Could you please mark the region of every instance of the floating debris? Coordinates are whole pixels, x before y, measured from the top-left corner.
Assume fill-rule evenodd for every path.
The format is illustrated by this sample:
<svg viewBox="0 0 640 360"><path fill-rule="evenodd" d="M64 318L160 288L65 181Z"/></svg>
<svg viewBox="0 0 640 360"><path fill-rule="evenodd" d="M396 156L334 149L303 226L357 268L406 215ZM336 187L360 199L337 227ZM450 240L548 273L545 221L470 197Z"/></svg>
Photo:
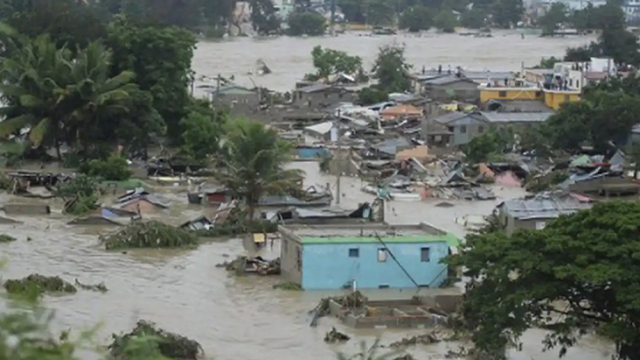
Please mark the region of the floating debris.
<svg viewBox="0 0 640 360"><path fill-rule="evenodd" d="M330 301L334 301L344 307L358 308L364 306L368 299L359 292L361 291L356 291L351 294L339 297L330 297L321 299L317 306L312 310L308 313L313 314L313 318L310 325L312 327L316 327L318 319L329 314L330 314Z"/></svg>
<svg viewBox="0 0 640 360"><path fill-rule="evenodd" d="M136 326L131 333L120 335L112 334L113 341L108 347L111 356L116 359L127 360L126 351L131 341L135 342L138 338L153 338L157 339L157 349L161 355L168 359L185 360L196 360L205 355L201 346L198 342L177 334L168 332L162 329L156 327L154 323L142 320L137 322Z"/></svg>
<svg viewBox="0 0 640 360"><path fill-rule="evenodd" d="M270 261L266 260L259 256L254 257L238 256L235 260L228 262L226 261L220 264L217 264L216 267L223 267L228 271L235 271L238 275L255 273L263 276L270 275L280 275L280 258Z"/></svg>
<svg viewBox="0 0 640 360"><path fill-rule="evenodd" d="M37 274L32 274L22 279L7 280L4 284L4 287L8 293L22 295L33 294L39 296L45 293L76 293L77 291L76 287L57 276L50 277Z"/></svg>
<svg viewBox="0 0 640 360"><path fill-rule="evenodd" d="M104 242L106 250L130 248L165 248L188 247L195 247L198 243L198 237L190 232L165 224L155 221L147 222L135 222L123 229L113 234L100 238Z"/></svg>
<svg viewBox="0 0 640 360"><path fill-rule="evenodd" d="M404 355L396 357L392 360L417 360L410 354L404 354Z"/></svg>
<svg viewBox="0 0 640 360"><path fill-rule="evenodd" d="M289 282L284 282L286 283L281 283L273 285L273 289L279 289L293 291L299 291L303 290L300 284Z"/></svg>
<svg viewBox="0 0 640 360"><path fill-rule="evenodd" d="M389 346L393 348L406 348L406 347L420 344L421 345L429 345L440 342L441 340L438 335L437 329L423 335L414 336L407 338L402 338L401 340L391 343Z"/></svg>
<svg viewBox="0 0 640 360"><path fill-rule="evenodd" d="M0 243L6 243L16 241L17 239L9 235L4 234L0 234Z"/></svg>
<svg viewBox="0 0 640 360"><path fill-rule="evenodd" d="M103 293L108 291L108 290L105 284L101 282L101 283L93 285L89 285L83 284L78 281L78 279L75 279L75 285L80 288L86 290L96 291L103 292Z"/></svg>
<svg viewBox="0 0 640 360"><path fill-rule="evenodd" d="M345 342L351 339L350 338L350 337L345 334L338 331L337 331L335 327L331 327L333 328L328 332L327 332L325 336L324 341L328 343Z"/></svg>

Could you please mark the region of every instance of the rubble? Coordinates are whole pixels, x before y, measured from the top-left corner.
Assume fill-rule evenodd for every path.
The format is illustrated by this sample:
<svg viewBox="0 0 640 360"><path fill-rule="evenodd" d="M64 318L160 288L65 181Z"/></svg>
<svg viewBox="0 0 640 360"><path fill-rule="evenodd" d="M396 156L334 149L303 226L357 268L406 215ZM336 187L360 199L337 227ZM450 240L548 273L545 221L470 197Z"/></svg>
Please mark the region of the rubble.
<svg viewBox="0 0 640 360"><path fill-rule="evenodd" d="M4 284L4 287L9 294L26 295L32 294L38 296L40 296L46 293L77 293L77 288L76 287L57 276L45 276L38 274L32 274L22 279L7 280Z"/></svg>
<svg viewBox="0 0 640 360"><path fill-rule="evenodd" d="M107 250L130 248L165 248L188 247L194 247L198 245L198 237L194 234L184 230L176 228L172 226L155 221L144 222L138 221L112 234L105 236L101 236L101 240L104 244Z"/></svg>
<svg viewBox="0 0 640 360"><path fill-rule="evenodd" d="M88 290L102 292L107 292L108 290L105 284L101 282L101 283L93 285L89 285L80 283L77 278L76 280L75 278L75 285L80 288L84 290Z"/></svg>
<svg viewBox="0 0 640 360"><path fill-rule="evenodd" d="M439 330L435 329L426 334L414 336L407 338L403 338L390 344L389 347L394 348L405 348L409 346L420 345L429 345L443 341L440 337Z"/></svg>
<svg viewBox="0 0 640 360"><path fill-rule="evenodd" d="M368 299L359 291L355 291L348 295L337 297L330 297L321 299L317 306L308 313L313 314L313 318L310 326L315 327L319 318L330 314L329 302L332 300L337 303L343 306L348 307L362 307L366 303Z"/></svg>
<svg viewBox="0 0 640 360"><path fill-rule="evenodd" d="M108 347L110 355L115 359L120 360L129 360L126 351L130 344L140 338L146 338L151 337L157 339L157 350L165 359L186 360L195 360L200 359L204 356L204 352L201 346L198 342L177 334L168 332L159 328L153 323L142 320L139 320L132 332L122 335L111 334L113 341Z"/></svg>
<svg viewBox="0 0 640 360"><path fill-rule="evenodd" d="M337 331L335 327L333 327L330 331L325 334L324 341L328 343L345 342L351 339L350 338L350 337L345 334L338 331Z"/></svg>
<svg viewBox="0 0 640 360"><path fill-rule="evenodd" d="M256 274L264 276L271 275L280 275L280 258L275 259L270 261L266 260L259 256L254 257L238 256L235 260L228 262L226 261L215 266L218 267L223 267L228 271L235 271L237 275L250 274Z"/></svg>

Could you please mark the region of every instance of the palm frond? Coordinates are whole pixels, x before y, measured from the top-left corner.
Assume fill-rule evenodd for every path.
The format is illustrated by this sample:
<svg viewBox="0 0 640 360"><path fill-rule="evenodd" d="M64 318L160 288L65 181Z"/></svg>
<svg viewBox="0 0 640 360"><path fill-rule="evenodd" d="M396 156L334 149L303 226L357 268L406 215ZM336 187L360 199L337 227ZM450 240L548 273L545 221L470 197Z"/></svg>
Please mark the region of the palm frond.
<svg viewBox="0 0 640 360"><path fill-rule="evenodd" d="M32 128L29 134L29 137L35 148L41 145L47 133L50 128L51 122L51 118L45 118L40 121L34 128Z"/></svg>
<svg viewBox="0 0 640 360"><path fill-rule="evenodd" d="M35 118L32 114L24 114L19 116L5 120L0 122L0 137L6 137L19 130L25 127L30 125L34 122Z"/></svg>

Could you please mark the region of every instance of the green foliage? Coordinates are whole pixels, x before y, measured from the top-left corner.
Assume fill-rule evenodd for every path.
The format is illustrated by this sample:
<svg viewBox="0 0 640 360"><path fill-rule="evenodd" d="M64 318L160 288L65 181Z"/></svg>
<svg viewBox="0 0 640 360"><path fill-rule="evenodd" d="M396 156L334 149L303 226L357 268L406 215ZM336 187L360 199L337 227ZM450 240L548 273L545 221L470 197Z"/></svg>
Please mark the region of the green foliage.
<svg viewBox="0 0 640 360"><path fill-rule="evenodd" d="M141 90L149 92L153 99L153 107L164 120L167 126L167 134L174 140L179 139L181 133L179 129L179 121L186 115L185 110L190 102L188 90L190 68L196 41L194 35L189 31L175 27L140 26L132 24L123 18L117 18L109 25L106 43L113 51L113 72L130 71L136 75L135 82ZM158 122L154 114L149 114L154 122Z"/></svg>
<svg viewBox="0 0 640 360"><path fill-rule="evenodd" d="M399 23L398 25L400 29L406 29L410 32L428 31L433 25L433 15L430 9L418 5L405 9L401 14L399 18Z"/></svg>
<svg viewBox="0 0 640 360"><path fill-rule="evenodd" d="M473 8L462 13L460 20L461 25L466 28L473 29L478 29L486 27L486 14L484 10L480 9Z"/></svg>
<svg viewBox="0 0 640 360"><path fill-rule="evenodd" d="M146 222L138 221L115 233L102 238L107 250L113 250L131 248L165 248L194 247L198 245L198 238L194 234L178 228L155 221Z"/></svg>
<svg viewBox="0 0 640 360"><path fill-rule="evenodd" d="M490 157L498 154L502 154L509 141L509 137L503 133L502 133L492 129L480 136L475 137L465 146L464 151L465 157L469 162L478 163L489 160Z"/></svg>
<svg viewBox="0 0 640 360"><path fill-rule="evenodd" d="M301 176L301 171L285 169L284 165L292 159L292 144L281 140L275 130L267 128L260 123L239 119L227 123L227 129L220 157L218 159L218 166L221 170L216 176L221 184L231 190L233 194L244 201L249 209L249 219L253 220L255 207L262 196L272 194L282 194L295 187Z"/></svg>
<svg viewBox="0 0 640 360"><path fill-rule="evenodd" d="M543 30L542 36L553 36L556 30L563 24L568 20L568 11L566 7L563 3L553 3L544 15L538 19L538 24Z"/></svg>
<svg viewBox="0 0 640 360"><path fill-rule="evenodd" d="M639 245L640 202L614 202L595 203L592 209L561 217L551 222L542 230L521 230L508 237L502 233L472 234L466 237L467 250L447 258L448 265L466 268L465 274L474 282L468 285L462 311L464 326L472 332L472 339L477 349L493 355L495 359L504 358L504 349L509 342L515 341L528 329L541 326L550 331L544 341L545 348L559 347L561 355L566 353L566 349L574 345L579 337L595 329L613 341L617 359L635 359L640 352L640 309L638 287L640 270L636 258Z"/></svg>
<svg viewBox="0 0 640 360"><path fill-rule="evenodd" d="M370 105L383 102L388 100L388 94L385 92L373 86L369 86L358 91L358 104L364 106Z"/></svg>
<svg viewBox="0 0 640 360"><path fill-rule="evenodd" d="M88 196L79 196L74 199L70 200L67 204L64 209L64 213L69 215L80 216L86 215L91 213L99 208L98 198L95 194Z"/></svg>
<svg viewBox="0 0 640 360"><path fill-rule="evenodd" d="M88 176L84 174L77 174L76 177L69 181L62 182L56 185L56 188L54 192L56 196L63 197L83 196L84 197L92 196L98 188L99 183L99 179L95 177Z"/></svg>
<svg viewBox="0 0 640 360"><path fill-rule="evenodd" d="M208 156L216 154L219 149L219 142L221 137L227 114L220 111L216 112L210 110L206 112L191 111L187 117L182 120L180 124L183 130L182 137L184 143L183 149L186 154L198 162L206 161Z"/></svg>
<svg viewBox="0 0 640 360"><path fill-rule="evenodd" d="M0 243L6 243L16 241L17 239L9 235L5 234L0 234Z"/></svg>
<svg viewBox="0 0 640 360"><path fill-rule="evenodd" d="M8 294L22 296L30 296L34 294L38 296L44 295L46 293L76 293L77 289L71 284L56 276L52 277L36 274L32 274L22 279L8 280L3 285Z"/></svg>
<svg viewBox="0 0 640 360"><path fill-rule="evenodd" d="M443 32L447 33L451 33L455 32L455 27L457 23L456 17L450 9L444 9L439 12L437 16L433 19L434 25L437 29Z"/></svg>
<svg viewBox="0 0 640 360"><path fill-rule="evenodd" d="M281 19L277 16L273 2L269 0L249 0L249 4L251 9L250 19L254 30L261 35L271 35L280 33L281 29Z"/></svg>
<svg viewBox="0 0 640 360"><path fill-rule="evenodd" d="M199 237L213 238L229 236L245 235L249 233L274 233L278 231L278 224L263 220L257 220L247 221L244 219L238 219L235 221L228 219L224 223L216 225L216 226L210 229L197 230L194 233Z"/></svg>
<svg viewBox="0 0 640 360"><path fill-rule="evenodd" d="M563 59L552 56L553 57L546 58L542 58L539 64L535 66L534 67L534 68L541 69L553 69L556 63L561 62L563 61L561 60Z"/></svg>
<svg viewBox="0 0 640 360"><path fill-rule="evenodd" d="M510 28L516 26L521 19L524 12L524 6L522 0L494 0L490 6L492 15L492 19L495 26L502 28Z"/></svg>
<svg viewBox="0 0 640 360"><path fill-rule="evenodd" d="M316 74L309 74L305 75L305 79L312 81L323 79L326 79L331 76L341 73L350 74L362 74L362 59L357 56L349 56L346 52L330 49L324 49L319 45L314 47L311 53L313 60L313 65L316 70Z"/></svg>
<svg viewBox="0 0 640 360"><path fill-rule="evenodd" d="M188 360L195 360L200 358L203 353L201 345L197 342L180 335L168 332L159 328L155 324L140 319L131 333L120 335L112 334L113 341L108 347L111 356L116 360L137 360L136 354L139 354L141 349L145 353L154 355L145 359L154 360L158 358ZM152 338L154 341L147 341Z"/></svg>
<svg viewBox="0 0 640 360"><path fill-rule="evenodd" d="M393 43L393 44L381 46L380 48L372 70L374 77L378 82L377 86L382 91L386 93L402 92L409 91L411 87L411 82L409 74L412 65L407 64L404 55L404 46Z"/></svg>
<svg viewBox="0 0 640 360"><path fill-rule="evenodd" d="M325 18L321 14L314 12L303 12L295 11L290 14L287 20L288 26L288 34L292 36L299 36L303 35L316 36L320 36L324 34L327 27Z"/></svg>
<svg viewBox="0 0 640 360"><path fill-rule="evenodd" d="M81 173L91 177L99 178L110 181L117 181L126 180L130 178L132 171L130 170L126 159L116 154L112 154L105 160L92 160L82 164L79 170Z"/></svg>
<svg viewBox="0 0 640 360"><path fill-rule="evenodd" d="M279 289L289 291L299 291L303 290L300 284L289 282L284 282L286 283L281 283L273 285L274 290L275 289Z"/></svg>
<svg viewBox="0 0 640 360"><path fill-rule="evenodd" d="M368 23L375 26L381 26L388 25L393 23L395 18L396 10L392 2L385 0L366 0L366 18Z"/></svg>

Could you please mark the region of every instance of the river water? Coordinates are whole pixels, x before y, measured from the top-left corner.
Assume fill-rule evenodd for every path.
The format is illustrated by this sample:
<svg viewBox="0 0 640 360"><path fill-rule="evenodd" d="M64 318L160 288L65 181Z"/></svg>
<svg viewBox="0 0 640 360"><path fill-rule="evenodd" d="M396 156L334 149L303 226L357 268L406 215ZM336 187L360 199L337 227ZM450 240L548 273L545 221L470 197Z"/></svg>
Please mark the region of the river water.
<svg viewBox="0 0 640 360"><path fill-rule="evenodd" d="M55 328L83 330L101 324L98 337L106 343L110 333L130 330L138 318L152 320L168 330L180 333L200 342L209 357L225 360L238 359L290 359L323 360L334 359L336 351L354 352L361 338L371 343L378 335L387 343L408 336L413 332L376 330L358 331L342 327L336 319L322 318L317 328L310 328L308 310L312 309L320 298L339 293L282 291L271 289L278 279L250 277L236 278L214 265L243 252L239 239L207 243L194 251L138 251L107 253L99 245L96 233L107 233L108 229L83 230L66 225L66 220L60 213L62 203L56 202L51 205L55 213L48 217L20 218L25 224L0 226L0 231L17 237L19 241L0 245L0 256L10 260L3 274L4 278L22 277L35 272L47 275L58 275L71 282L76 278L84 283L104 282L110 290L104 294L84 290L70 296L45 298L44 305L56 311ZM259 56L274 70L273 74L255 79L261 85L286 91L301 74L312 69L308 53L313 46L318 45L349 51L371 62L377 47L391 38L341 36L336 38L308 39L281 38L256 41L246 39L230 42L200 44L194 60L194 69L203 74L235 74L238 81L249 80L242 76ZM588 38L544 39L507 35L486 39L465 38L453 35L440 37L397 37L407 44L408 60L417 64L463 64L473 69L484 67L498 70L502 67L517 68L520 62L535 63L543 56L561 55L565 47L587 42ZM465 231L453 220L461 215L489 215L496 201L452 202L455 206L448 208L434 207L434 201L411 203L389 202L386 220L391 223L413 223L425 221L463 236ZM172 225L212 211L187 204L185 191L168 188L161 191L175 202L169 212L157 216ZM557 353L541 353L541 331L530 331L524 338L524 351L510 355L513 360L557 360ZM603 360L608 358L609 346L597 339L589 339L576 348L570 349L566 358L572 360ZM372 198L360 191L360 180L343 178L341 205L350 208ZM409 351L418 359L442 359L447 349L458 349L456 344L442 343L416 348ZM317 163L297 163L292 165L307 171L307 185L335 183L335 177L319 174ZM328 345L323 342L324 334L332 325L356 338L343 345ZM416 290L364 292L372 298L410 297ZM494 192L502 199L523 195L521 189L493 188ZM1 203L33 201L4 195ZM277 245L267 256L278 256Z"/></svg>

